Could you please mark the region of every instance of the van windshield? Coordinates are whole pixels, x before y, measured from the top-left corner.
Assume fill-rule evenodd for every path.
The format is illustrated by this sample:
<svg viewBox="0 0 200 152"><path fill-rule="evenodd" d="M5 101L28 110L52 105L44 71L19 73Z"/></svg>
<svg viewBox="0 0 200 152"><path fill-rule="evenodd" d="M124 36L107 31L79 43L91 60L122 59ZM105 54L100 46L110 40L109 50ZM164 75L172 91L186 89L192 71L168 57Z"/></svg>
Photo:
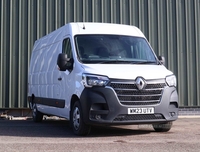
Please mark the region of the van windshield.
<svg viewBox="0 0 200 152"><path fill-rule="evenodd" d="M75 38L76 47L79 61L83 63L98 63L105 64L103 63L110 64L128 64L126 63L135 64L158 64L158 62L151 48L145 38L131 36L115 35L76 35Z"/></svg>

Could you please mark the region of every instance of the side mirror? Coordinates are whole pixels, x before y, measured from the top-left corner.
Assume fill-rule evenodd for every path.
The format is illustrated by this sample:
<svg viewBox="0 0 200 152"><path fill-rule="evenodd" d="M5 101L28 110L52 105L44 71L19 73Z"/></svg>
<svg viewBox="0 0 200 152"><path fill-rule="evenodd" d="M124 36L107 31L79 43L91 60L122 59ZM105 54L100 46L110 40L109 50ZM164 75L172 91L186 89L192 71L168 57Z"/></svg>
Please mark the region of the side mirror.
<svg viewBox="0 0 200 152"><path fill-rule="evenodd" d="M72 69L73 65L73 59L67 58L67 54L61 53L58 55L57 62L57 64L61 72L62 71L67 71L65 70L69 69L67 70Z"/></svg>
<svg viewBox="0 0 200 152"><path fill-rule="evenodd" d="M158 56L158 58L161 64L165 65L165 58L162 56Z"/></svg>

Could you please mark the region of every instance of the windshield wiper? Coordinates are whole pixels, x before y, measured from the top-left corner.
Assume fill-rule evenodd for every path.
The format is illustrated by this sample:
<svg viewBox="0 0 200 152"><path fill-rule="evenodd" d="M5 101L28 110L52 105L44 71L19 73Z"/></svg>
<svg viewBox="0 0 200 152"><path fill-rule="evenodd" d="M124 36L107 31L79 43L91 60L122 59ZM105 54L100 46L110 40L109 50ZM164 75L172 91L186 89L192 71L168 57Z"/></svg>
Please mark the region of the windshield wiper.
<svg viewBox="0 0 200 152"><path fill-rule="evenodd" d="M134 64L136 62L130 61L116 60L111 60L107 61L97 62L97 64L108 64L106 63L110 64L114 63L117 64L121 64L125 63Z"/></svg>
<svg viewBox="0 0 200 152"><path fill-rule="evenodd" d="M158 64L158 62L154 61L139 61L135 63L139 64Z"/></svg>
<svg viewBox="0 0 200 152"><path fill-rule="evenodd" d="M101 64L159 64L159 62L153 61L134 61L120 60L114 60L100 61L95 60L91 61L86 61L88 62L85 61L84 63L88 63Z"/></svg>

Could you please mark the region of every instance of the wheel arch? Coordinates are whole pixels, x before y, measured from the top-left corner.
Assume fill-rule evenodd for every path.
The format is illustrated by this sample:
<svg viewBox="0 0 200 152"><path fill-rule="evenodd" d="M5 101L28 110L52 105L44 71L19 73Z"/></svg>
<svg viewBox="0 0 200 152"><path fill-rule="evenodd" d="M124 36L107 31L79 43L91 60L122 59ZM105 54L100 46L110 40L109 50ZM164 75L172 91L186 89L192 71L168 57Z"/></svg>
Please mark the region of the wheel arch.
<svg viewBox="0 0 200 152"><path fill-rule="evenodd" d="M30 109L32 109L33 103L34 103L35 95L33 94L30 96L28 96L28 104Z"/></svg>
<svg viewBox="0 0 200 152"><path fill-rule="evenodd" d="M72 110L72 109L74 105L77 100L80 100L78 96L74 94L74 96L73 94L70 102L70 115Z"/></svg>
<svg viewBox="0 0 200 152"><path fill-rule="evenodd" d="M33 103L33 100L34 102L35 96L33 93L31 97Z"/></svg>

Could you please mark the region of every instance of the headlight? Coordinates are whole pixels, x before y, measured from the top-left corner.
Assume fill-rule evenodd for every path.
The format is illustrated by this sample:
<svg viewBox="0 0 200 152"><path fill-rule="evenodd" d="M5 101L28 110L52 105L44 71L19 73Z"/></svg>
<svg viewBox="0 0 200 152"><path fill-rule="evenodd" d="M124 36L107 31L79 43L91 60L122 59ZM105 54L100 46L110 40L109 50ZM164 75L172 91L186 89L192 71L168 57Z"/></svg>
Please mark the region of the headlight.
<svg viewBox="0 0 200 152"><path fill-rule="evenodd" d="M83 74L82 77L82 81L85 87L101 86L105 86L107 85L109 81L108 77L104 76L95 75Z"/></svg>
<svg viewBox="0 0 200 152"><path fill-rule="evenodd" d="M172 76L168 76L166 77L166 81L168 85L169 86L175 86L176 88L176 79L175 75L170 75Z"/></svg>

